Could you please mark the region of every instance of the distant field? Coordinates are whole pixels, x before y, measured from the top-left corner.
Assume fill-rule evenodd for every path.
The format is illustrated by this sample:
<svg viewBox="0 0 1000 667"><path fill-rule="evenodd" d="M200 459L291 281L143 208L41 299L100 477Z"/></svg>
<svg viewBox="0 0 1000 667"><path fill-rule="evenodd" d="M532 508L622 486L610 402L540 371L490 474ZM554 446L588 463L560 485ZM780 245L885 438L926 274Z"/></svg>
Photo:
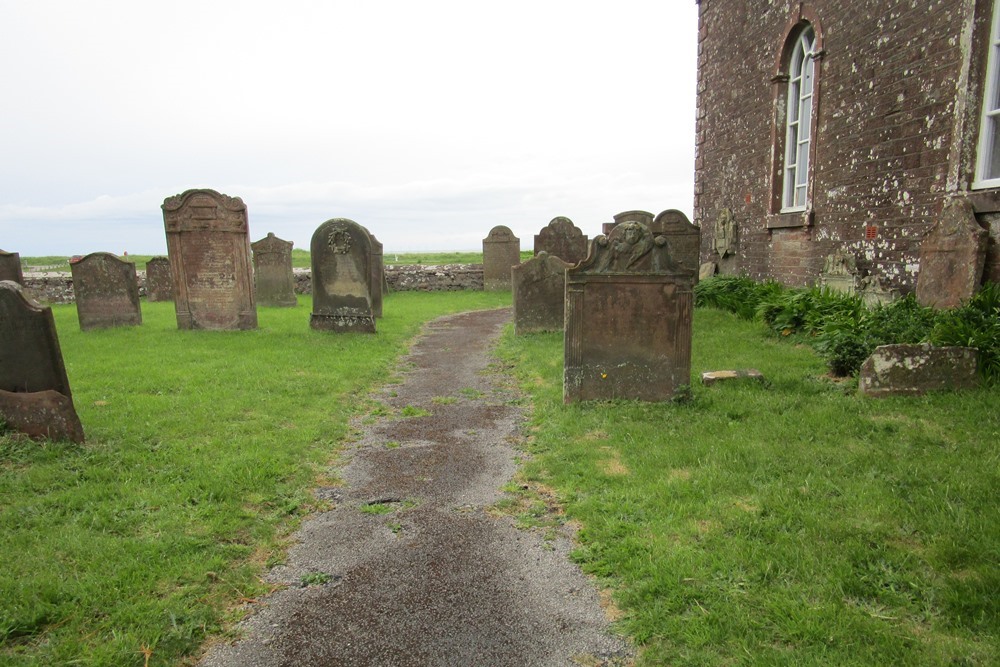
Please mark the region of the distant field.
<svg viewBox="0 0 1000 667"><path fill-rule="evenodd" d="M454 264L482 264L482 252L439 252L435 251L423 252L390 252L384 252L384 261L386 265L431 265ZM21 257L22 266L27 270L69 271L69 256L42 256L40 257ZM311 268L311 257L308 251L300 249L292 249L292 268ZM126 259L135 263L137 271L144 271L148 260L156 255L130 255ZM522 261L529 259L534 255L531 250L521 252Z"/></svg>

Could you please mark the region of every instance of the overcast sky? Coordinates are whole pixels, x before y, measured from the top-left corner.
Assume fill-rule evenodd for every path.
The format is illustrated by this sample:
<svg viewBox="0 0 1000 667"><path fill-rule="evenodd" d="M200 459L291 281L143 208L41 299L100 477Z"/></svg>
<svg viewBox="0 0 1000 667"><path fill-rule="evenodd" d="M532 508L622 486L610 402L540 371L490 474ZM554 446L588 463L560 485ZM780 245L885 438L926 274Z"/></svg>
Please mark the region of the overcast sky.
<svg viewBox="0 0 1000 667"><path fill-rule="evenodd" d="M567 216L589 236L620 211L680 209L690 216L692 207L697 15L696 0L619 0L613 3L572 0L511 0L489 3L472 0L215 0L155 2L136 0L0 0L0 119L0 248L23 256L85 254L96 251L161 254L167 251L160 206L165 198L192 188L211 188L243 199L248 207L251 242L273 233L307 250L313 231L328 218L347 217L371 229L387 251L477 250L493 225L508 225L530 250L536 233L556 216Z"/></svg>

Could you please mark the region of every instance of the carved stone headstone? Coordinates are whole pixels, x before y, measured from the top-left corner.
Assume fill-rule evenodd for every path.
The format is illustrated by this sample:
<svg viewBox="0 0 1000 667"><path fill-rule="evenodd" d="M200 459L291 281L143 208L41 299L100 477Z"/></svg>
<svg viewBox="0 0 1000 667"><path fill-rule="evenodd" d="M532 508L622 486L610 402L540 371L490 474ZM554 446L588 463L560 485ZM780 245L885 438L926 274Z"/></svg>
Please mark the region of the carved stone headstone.
<svg viewBox="0 0 1000 667"><path fill-rule="evenodd" d="M604 227L606 236L616 227L626 222L637 222L648 227L653 234L666 240L672 259L678 267L693 274L697 280L700 268L700 229L691 223L684 213L675 209L668 209L653 217L652 213L639 210L623 212L614 216L615 223L606 223Z"/></svg>
<svg viewBox="0 0 1000 667"><path fill-rule="evenodd" d="M564 396L566 402L620 398L653 401L667 400L690 384L693 292L697 269L683 268L675 257L667 234L656 234L642 222L626 221L616 225L607 236L602 235L591 241L589 257L566 273Z"/></svg>
<svg viewBox="0 0 1000 667"><path fill-rule="evenodd" d="M79 321L82 330L140 325L142 321L137 276L134 262L125 261L110 253L96 251L70 264Z"/></svg>
<svg viewBox="0 0 1000 667"><path fill-rule="evenodd" d="M736 223L731 209L723 207L716 222L712 242L712 249L722 259L735 253L736 249Z"/></svg>
<svg viewBox="0 0 1000 667"><path fill-rule="evenodd" d="M574 265L542 250L538 255L512 269L512 278L514 329L516 335L542 331L558 331L564 328L565 271Z"/></svg>
<svg viewBox="0 0 1000 667"><path fill-rule="evenodd" d="M916 298L921 305L944 309L956 307L973 296L979 288L982 278L986 254L988 232L977 223L972 206L963 199L955 198L946 203L939 219L923 241L920 248L920 270L917 277Z"/></svg>
<svg viewBox="0 0 1000 667"><path fill-rule="evenodd" d="M253 259L256 302L260 305L274 307L293 307L297 305L297 299L294 290L294 280L292 268L292 254L293 242L283 240L275 236L274 232L269 232L265 238L251 244Z"/></svg>
<svg viewBox="0 0 1000 667"><path fill-rule="evenodd" d="M166 199L162 205L169 259L171 263L178 328L186 329L248 330L257 328L257 322L250 251L247 209L243 201L208 189L191 190Z"/></svg>
<svg viewBox="0 0 1000 667"><path fill-rule="evenodd" d="M20 285L12 281L0 281L0 414L8 426L34 437L46 437L57 440L84 441L83 429L73 406L70 388L59 344L51 308L42 306L26 297Z"/></svg>
<svg viewBox="0 0 1000 667"><path fill-rule="evenodd" d="M864 395L878 397L897 395L919 395L929 391L971 389L980 385L977 370L978 349L966 347L936 347L926 344L880 345L863 364L859 372L859 392Z"/></svg>
<svg viewBox="0 0 1000 667"><path fill-rule="evenodd" d="M23 285L24 283L23 273L19 253L0 250L0 280L8 280Z"/></svg>
<svg viewBox="0 0 1000 667"><path fill-rule="evenodd" d="M820 286L835 292L847 295L854 295L859 291L860 281L860 275L858 270L855 255L843 249L839 248L826 257L820 276Z"/></svg>
<svg viewBox="0 0 1000 667"><path fill-rule="evenodd" d="M534 254L538 255L543 252L561 259L574 265L586 257L588 248L588 237L568 218L560 216L553 219L534 238Z"/></svg>
<svg viewBox="0 0 1000 667"><path fill-rule="evenodd" d="M351 220L339 218L326 221L314 232L311 242L312 282L313 306L310 323L312 329L341 332L376 333L375 320L372 305L372 244L369 234L362 226Z"/></svg>
<svg viewBox="0 0 1000 667"><path fill-rule="evenodd" d="M483 241L484 290L503 290L511 288L511 271L512 267L520 264L520 241L507 226L495 226Z"/></svg>
<svg viewBox="0 0 1000 667"><path fill-rule="evenodd" d="M173 282L169 258L161 256L150 258L146 263L145 286L147 302L173 301Z"/></svg>
<svg viewBox="0 0 1000 667"><path fill-rule="evenodd" d="M900 295L899 291L885 285L881 277L870 275L861 279L858 292L867 308L871 309L880 306L885 306L899 299Z"/></svg>

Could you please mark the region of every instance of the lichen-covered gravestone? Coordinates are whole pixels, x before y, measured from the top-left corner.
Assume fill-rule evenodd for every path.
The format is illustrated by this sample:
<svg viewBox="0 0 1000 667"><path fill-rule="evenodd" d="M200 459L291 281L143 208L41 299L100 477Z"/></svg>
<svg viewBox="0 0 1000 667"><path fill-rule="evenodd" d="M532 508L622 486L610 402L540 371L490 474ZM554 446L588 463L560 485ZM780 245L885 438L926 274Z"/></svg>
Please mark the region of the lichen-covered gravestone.
<svg viewBox="0 0 1000 667"><path fill-rule="evenodd" d="M372 272L371 268L372 246L369 234L362 226L351 220L339 218L326 221L315 231L311 241L312 283L313 307L310 322L312 329L339 332L376 333L372 300Z"/></svg>
<svg viewBox="0 0 1000 667"><path fill-rule="evenodd" d="M135 263L126 261L110 253L96 251L70 264L80 327L85 331L94 329L141 325L142 321Z"/></svg>
<svg viewBox="0 0 1000 667"><path fill-rule="evenodd" d="M978 349L968 347L935 347L928 344L896 344L880 346L865 360L859 372L859 393L874 397L919 395L932 391L974 389L980 385L977 373Z"/></svg>
<svg viewBox="0 0 1000 667"><path fill-rule="evenodd" d="M24 283L23 273L19 253L0 250L0 280L8 280L23 285Z"/></svg>
<svg viewBox="0 0 1000 667"><path fill-rule="evenodd" d="M484 289L488 291L493 290L503 290L511 288L511 271L512 267L520 264L520 241L507 226L495 226L483 241L483 259Z"/></svg>
<svg viewBox="0 0 1000 667"><path fill-rule="evenodd" d="M568 218L560 216L555 218L534 237L534 252L536 256L543 252L574 265L586 257L588 248L588 237Z"/></svg>
<svg viewBox="0 0 1000 667"><path fill-rule="evenodd" d="M162 206L168 249L174 285L175 307L179 329L249 330L257 328L257 319L250 252L247 207L240 198L228 196L209 189L197 189L167 198Z"/></svg>
<svg viewBox="0 0 1000 667"><path fill-rule="evenodd" d="M292 254L293 242L283 240L275 236L274 232L269 232L265 238L251 244L253 258L256 302L260 305L274 307L293 307L298 305L294 290L294 278L292 268Z"/></svg>
<svg viewBox="0 0 1000 667"><path fill-rule="evenodd" d="M663 210L654 218L652 213L640 210L628 211L614 215L615 223L607 223L603 226L606 235L617 226L627 222L637 222L646 226L656 237L664 239L670 250L671 258L680 269L691 272L695 279L700 275L700 229L689 221L684 213L675 209Z"/></svg>
<svg viewBox="0 0 1000 667"><path fill-rule="evenodd" d="M173 301L173 282L169 259L159 255L147 261L145 273L145 287L147 302Z"/></svg>
<svg viewBox="0 0 1000 667"><path fill-rule="evenodd" d="M8 427L34 438L44 438L84 442L83 429L72 402L70 387L61 353L51 308L39 305L25 296L20 285L12 281L0 281L0 415Z"/></svg>
<svg viewBox="0 0 1000 667"><path fill-rule="evenodd" d="M564 325L565 281L565 270L575 265L542 251L536 256L512 269L513 310L515 334L520 335L533 332L562 330Z"/></svg>
<svg viewBox="0 0 1000 667"><path fill-rule="evenodd" d="M917 279L916 298L921 305L942 309L957 307L974 295L981 284L987 249L988 232L977 224L972 205L962 199L955 198L946 203L939 219L920 245L920 268Z"/></svg>
<svg viewBox="0 0 1000 667"><path fill-rule="evenodd" d="M842 249L838 249L825 258L823 269L820 274L820 286L837 293L853 296L859 292L861 279L855 256L851 253Z"/></svg>
<svg viewBox="0 0 1000 667"><path fill-rule="evenodd" d="M607 236L601 235L592 241L588 257L576 267L567 270L565 330L564 399L566 403L583 400L630 399L649 401L669 400L690 384L693 290L696 269L684 268L674 256L667 234L656 234L642 222L626 221L616 225Z"/></svg>
<svg viewBox="0 0 1000 667"><path fill-rule="evenodd" d="M385 279L383 249L383 245L366 227L365 230L368 234L372 245L372 250L370 262L371 272L372 309L374 317L379 318L383 317L383 304Z"/></svg>

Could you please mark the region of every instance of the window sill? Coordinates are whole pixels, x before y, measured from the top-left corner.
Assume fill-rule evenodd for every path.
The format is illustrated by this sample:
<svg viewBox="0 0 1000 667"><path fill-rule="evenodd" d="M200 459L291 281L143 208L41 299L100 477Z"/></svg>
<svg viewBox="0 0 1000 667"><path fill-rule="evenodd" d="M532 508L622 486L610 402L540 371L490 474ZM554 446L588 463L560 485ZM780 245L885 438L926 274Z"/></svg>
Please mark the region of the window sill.
<svg viewBox="0 0 1000 667"><path fill-rule="evenodd" d="M806 210L773 214L768 215L766 219L766 229L802 227L808 227L812 225L813 219L813 212L811 208Z"/></svg>

